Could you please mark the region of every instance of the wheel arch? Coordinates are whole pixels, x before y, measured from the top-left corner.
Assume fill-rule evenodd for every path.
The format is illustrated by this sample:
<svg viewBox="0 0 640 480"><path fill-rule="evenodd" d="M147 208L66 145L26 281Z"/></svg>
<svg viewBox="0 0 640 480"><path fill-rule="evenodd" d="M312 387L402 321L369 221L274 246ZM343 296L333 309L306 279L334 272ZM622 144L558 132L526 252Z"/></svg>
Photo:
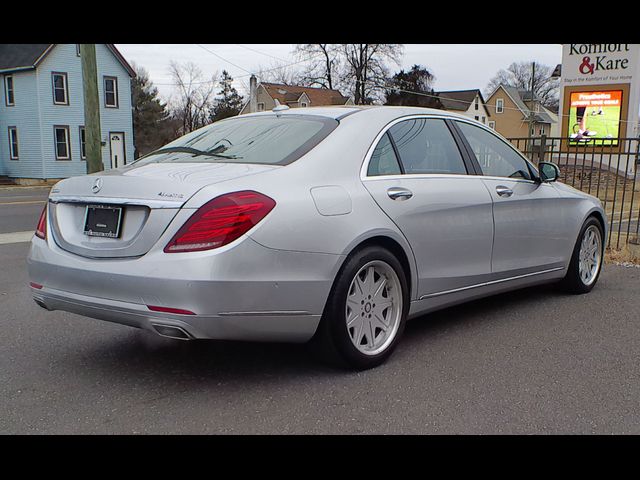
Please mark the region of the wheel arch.
<svg viewBox="0 0 640 480"><path fill-rule="evenodd" d="M340 271L348 258L355 252L368 246L379 246L388 250L396 257L401 264L403 268L409 289L409 296L410 300L414 299L417 292L417 273L414 255L406 240L400 238L393 232L388 232L373 232L364 238L360 238L354 242L346 249L343 261L338 271Z"/></svg>

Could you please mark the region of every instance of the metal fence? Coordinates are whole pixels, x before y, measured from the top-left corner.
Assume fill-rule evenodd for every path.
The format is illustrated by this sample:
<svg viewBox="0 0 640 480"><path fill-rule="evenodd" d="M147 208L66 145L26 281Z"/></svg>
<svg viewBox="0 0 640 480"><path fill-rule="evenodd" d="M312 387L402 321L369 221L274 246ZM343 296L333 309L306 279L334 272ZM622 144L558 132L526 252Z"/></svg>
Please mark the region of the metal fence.
<svg viewBox="0 0 640 480"><path fill-rule="evenodd" d="M509 138L510 142L530 159L536 165L541 161L554 162L560 167L560 181L600 198L607 214L609 226L608 246L618 248L625 243L640 244L640 176L637 172L640 167L640 139L634 138L590 139L586 141L576 142L566 138L542 137L529 138Z"/></svg>

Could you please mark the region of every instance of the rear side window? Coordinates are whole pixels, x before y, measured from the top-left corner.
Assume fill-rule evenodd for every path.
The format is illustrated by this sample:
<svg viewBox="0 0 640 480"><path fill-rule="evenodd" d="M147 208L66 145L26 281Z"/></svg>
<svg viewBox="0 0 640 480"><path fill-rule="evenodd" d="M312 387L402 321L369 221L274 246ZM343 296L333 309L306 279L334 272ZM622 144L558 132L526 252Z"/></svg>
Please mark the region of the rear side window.
<svg viewBox="0 0 640 480"><path fill-rule="evenodd" d="M316 146L338 126L338 120L317 116L291 114L278 116L274 115L262 116L236 117L218 122L190 133L143 157L134 163L141 165L148 163L243 163L277 165L286 165L296 160Z"/></svg>
<svg viewBox="0 0 640 480"><path fill-rule="evenodd" d="M526 179L531 179L531 174L527 162L510 146L503 141L498 137L482 128L463 122L457 122L473 151L484 175L491 176Z"/></svg>
<svg viewBox="0 0 640 480"><path fill-rule="evenodd" d="M389 133L393 139L406 174L468 174L461 154L450 131L444 121L439 119L411 119L399 123L389 128Z"/></svg>
<svg viewBox="0 0 640 480"><path fill-rule="evenodd" d="M367 175L369 176L392 175L396 175L402 173L392 144L389 137L388 133L385 133L377 145L371 157L369 164Z"/></svg>

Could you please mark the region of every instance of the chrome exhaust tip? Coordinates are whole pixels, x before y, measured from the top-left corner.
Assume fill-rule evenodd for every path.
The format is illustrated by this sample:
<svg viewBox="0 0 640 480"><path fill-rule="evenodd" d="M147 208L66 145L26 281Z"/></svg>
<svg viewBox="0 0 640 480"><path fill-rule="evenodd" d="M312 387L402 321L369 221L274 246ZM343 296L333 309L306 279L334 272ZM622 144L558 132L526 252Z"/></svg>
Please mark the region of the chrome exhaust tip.
<svg viewBox="0 0 640 480"><path fill-rule="evenodd" d="M183 328L171 325L152 323L152 325L156 332L161 336L174 339L181 340L191 340L194 338L187 332Z"/></svg>
<svg viewBox="0 0 640 480"><path fill-rule="evenodd" d="M45 303L41 300L37 298L35 298L33 299L36 304L42 308L48 311L51 311L51 309L47 307Z"/></svg>

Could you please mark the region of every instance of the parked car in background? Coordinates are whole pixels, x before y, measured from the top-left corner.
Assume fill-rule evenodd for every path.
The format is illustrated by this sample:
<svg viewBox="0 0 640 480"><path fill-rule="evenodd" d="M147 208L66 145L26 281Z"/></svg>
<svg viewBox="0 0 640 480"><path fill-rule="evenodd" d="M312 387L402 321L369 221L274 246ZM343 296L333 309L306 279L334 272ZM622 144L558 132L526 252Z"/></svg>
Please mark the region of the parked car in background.
<svg viewBox="0 0 640 480"><path fill-rule="evenodd" d="M123 168L64 180L56 185L43 212L27 259L34 301L48 310L61 310L141 328L177 339L226 339L264 341L316 342L328 355L355 369L369 368L383 363L399 342L407 319L472 299L540 283L560 281L573 293L586 293L596 284L602 265L606 218L599 200L556 181L559 172L553 164L540 164L540 171L494 131L465 117L436 110L404 107L327 107L291 109L279 107L278 111L249 114L217 122L185 136Z"/></svg>

